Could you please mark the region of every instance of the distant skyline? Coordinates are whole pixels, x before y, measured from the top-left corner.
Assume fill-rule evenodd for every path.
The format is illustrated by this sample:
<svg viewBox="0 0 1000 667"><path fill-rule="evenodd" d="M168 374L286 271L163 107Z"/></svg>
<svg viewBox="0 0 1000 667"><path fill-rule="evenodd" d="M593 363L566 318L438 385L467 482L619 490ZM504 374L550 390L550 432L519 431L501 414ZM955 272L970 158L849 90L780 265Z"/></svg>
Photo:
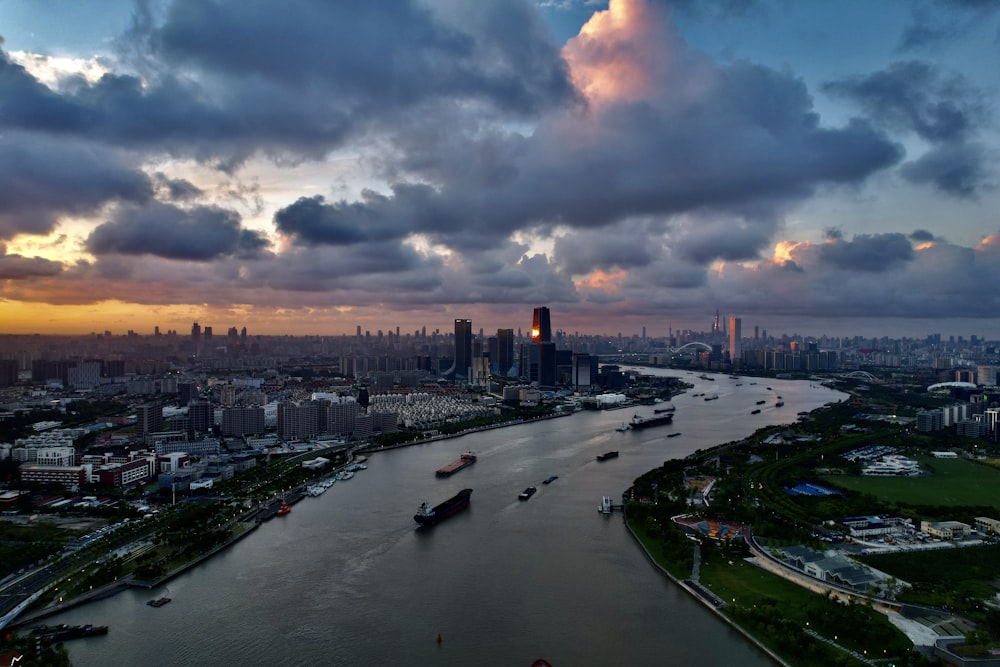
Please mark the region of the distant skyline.
<svg viewBox="0 0 1000 667"><path fill-rule="evenodd" d="M1000 337L1000 191L997 187L1000 4L969 0L791 3L780 0L621 0L294 2L292 9L267 0L0 0L0 333L67 333L188 330L194 320L221 332L245 325L252 334L352 335L356 330L452 330L455 318L473 319L473 330L530 329L533 307L549 306L554 329L609 335L709 329L715 310L776 334Z"/></svg>

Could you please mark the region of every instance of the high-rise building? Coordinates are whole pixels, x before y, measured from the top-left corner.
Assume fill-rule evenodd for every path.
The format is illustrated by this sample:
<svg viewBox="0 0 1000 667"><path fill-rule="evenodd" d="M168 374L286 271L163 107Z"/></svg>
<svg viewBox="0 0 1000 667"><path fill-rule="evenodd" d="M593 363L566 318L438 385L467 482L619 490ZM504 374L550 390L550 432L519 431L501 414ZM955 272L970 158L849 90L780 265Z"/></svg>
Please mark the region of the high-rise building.
<svg viewBox="0 0 1000 667"><path fill-rule="evenodd" d="M199 342L201 337L201 328L198 322L195 321L192 326L191 331L191 337L194 342Z"/></svg>
<svg viewBox="0 0 1000 667"><path fill-rule="evenodd" d="M470 375L469 369L471 365L472 355L472 319L456 319L454 324L455 326L455 372L457 377L468 379Z"/></svg>
<svg viewBox="0 0 1000 667"><path fill-rule="evenodd" d="M513 329L498 329L497 335L498 343L498 347L496 363L498 373L502 376L506 376L515 365L514 352L514 333Z"/></svg>
<svg viewBox="0 0 1000 667"><path fill-rule="evenodd" d="M738 364L741 359L742 353L742 325L741 318L737 317L729 317L729 347L730 359L733 364Z"/></svg>
<svg viewBox="0 0 1000 667"><path fill-rule="evenodd" d="M533 319L531 337L532 343L550 342L552 333L549 307L535 307L533 314Z"/></svg>
<svg viewBox="0 0 1000 667"><path fill-rule="evenodd" d="M162 405L156 404L143 404L137 407L137 429L148 443L150 436L162 430L163 424L163 410Z"/></svg>
<svg viewBox="0 0 1000 667"><path fill-rule="evenodd" d="M19 361L12 359L0 360L0 387L16 385L18 381L19 367Z"/></svg>
<svg viewBox="0 0 1000 667"><path fill-rule="evenodd" d="M531 337L536 349L533 361L537 361L537 373L529 373L530 379L538 382L540 386L554 386L556 379L556 365L555 344L552 340L552 332L549 307L535 307L533 314L533 319Z"/></svg>
<svg viewBox="0 0 1000 667"><path fill-rule="evenodd" d="M258 435L265 433L265 410L261 407L230 407L222 409L222 422L221 426L223 435L230 436Z"/></svg>

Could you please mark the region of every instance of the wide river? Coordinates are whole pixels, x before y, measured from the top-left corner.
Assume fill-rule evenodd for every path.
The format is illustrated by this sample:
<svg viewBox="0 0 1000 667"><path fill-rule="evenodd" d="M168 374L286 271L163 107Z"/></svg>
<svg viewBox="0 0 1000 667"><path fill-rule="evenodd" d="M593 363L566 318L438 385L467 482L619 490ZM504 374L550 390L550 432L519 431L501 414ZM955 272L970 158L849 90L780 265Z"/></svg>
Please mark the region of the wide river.
<svg viewBox="0 0 1000 667"><path fill-rule="evenodd" d="M674 424L627 433L614 430L636 412L652 415L652 408L588 412L374 454L353 480L338 482L323 496L301 500L289 515L272 519L248 537L155 591L129 590L66 612L46 622L109 625L108 636L67 642L73 665L495 665L527 667L543 657L556 667L596 665L772 665L765 655L661 574L648 560L628 533L618 513L606 518L596 511L603 494L618 498L634 479L669 459L747 436L762 425L795 422L797 415L845 396L807 381L732 379L723 374L708 382L691 373L661 370L657 374L681 376L696 387L673 400L677 409ZM412 516L420 501L440 502L466 486L475 489L469 509L428 530L416 530ZM479 462L447 479L435 478L434 471L471 449ZM145 601L165 594L174 600L160 609L147 606ZM517 494L531 484L540 490L528 502L518 501ZM601 463L594 456L609 450L620 450L620 458ZM692 393L717 393L720 399L706 402ZM759 399L767 401L759 415L749 414ZM774 407L776 395L784 396L784 407ZM552 474L559 478L549 485L539 484Z"/></svg>

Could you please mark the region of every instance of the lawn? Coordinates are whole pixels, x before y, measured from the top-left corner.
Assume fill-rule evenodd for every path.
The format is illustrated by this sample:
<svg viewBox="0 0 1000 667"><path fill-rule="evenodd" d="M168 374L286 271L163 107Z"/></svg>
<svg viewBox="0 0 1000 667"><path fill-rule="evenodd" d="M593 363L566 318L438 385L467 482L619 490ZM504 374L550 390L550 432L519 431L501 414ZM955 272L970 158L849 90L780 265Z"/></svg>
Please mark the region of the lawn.
<svg viewBox="0 0 1000 667"><path fill-rule="evenodd" d="M819 595L812 592L755 565L739 560L731 564L715 561L709 564L703 564L700 581L720 597L730 603L735 599L737 603L750 605L765 599L775 600L787 618L805 623L805 607Z"/></svg>
<svg viewBox="0 0 1000 667"><path fill-rule="evenodd" d="M824 478L824 482L848 490L870 494L882 500L910 505L963 506L990 506L1000 509L1000 469L961 459L917 458L923 467L933 471L930 476L912 477L829 476Z"/></svg>

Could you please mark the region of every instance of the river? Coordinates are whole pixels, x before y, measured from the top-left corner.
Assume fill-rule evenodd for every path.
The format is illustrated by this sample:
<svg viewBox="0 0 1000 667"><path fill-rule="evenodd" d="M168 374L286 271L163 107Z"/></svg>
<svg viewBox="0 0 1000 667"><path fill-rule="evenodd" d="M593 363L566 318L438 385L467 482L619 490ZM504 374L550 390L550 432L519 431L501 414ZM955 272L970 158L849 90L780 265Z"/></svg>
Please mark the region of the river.
<svg viewBox="0 0 1000 667"><path fill-rule="evenodd" d="M794 422L797 413L843 398L843 394L806 381L762 380L714 375L711 382L687 372L659 370L651 372L681 376L696 387L673 400L677 410L673 424L629 433L614 430L635 412L652 414L651 408L589 412L373 454L367 468L318 497L303 499L288 516L273 519L234 546L153 591L129 590L52 617L47 623L110 625L109 635L66 643L74 665L481 665L528 666L543 657L555 666L651 664L764 666L773 664L758 649L654 569L627 531L619 515L601 516L596 509L603 494L618 498L636 477L672 458L744 437L764 425ZM466 486L474 489L469 509L428 530L416 530L412 517L420 501L440 502ZM449 478L435 478L434 471L471 449L479 461ZM174 600L162 608L148 607L145 601L165 594ZM529 501L518 501L517 494L531 484L539 490ZM596 454L618 449L620 458L598 463ZM718 401L691 395L700 392L718 393ZM547 486L539 483L553 474L559 478ZM773 407L779 393L785 406Z"/></svg>

